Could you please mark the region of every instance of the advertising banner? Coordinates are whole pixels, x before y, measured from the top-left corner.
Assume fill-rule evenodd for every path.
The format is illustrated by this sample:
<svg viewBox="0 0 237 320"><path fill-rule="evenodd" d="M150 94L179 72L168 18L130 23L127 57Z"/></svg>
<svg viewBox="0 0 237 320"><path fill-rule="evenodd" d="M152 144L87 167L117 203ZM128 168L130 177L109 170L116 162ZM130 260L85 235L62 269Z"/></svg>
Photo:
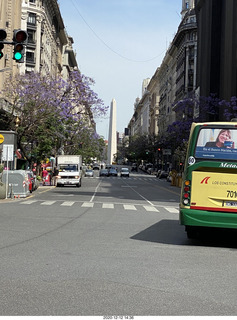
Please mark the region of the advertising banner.
<svg viewBox="0 0 237 320"><path fill-rule="evenodd" d="M195 157L198 158L216 159L237 160L237 129L231 129L231 130L223 128L224 129L218 129L214 128L212 129L208 128L204 128L200 130L195 153Z"/></svg>

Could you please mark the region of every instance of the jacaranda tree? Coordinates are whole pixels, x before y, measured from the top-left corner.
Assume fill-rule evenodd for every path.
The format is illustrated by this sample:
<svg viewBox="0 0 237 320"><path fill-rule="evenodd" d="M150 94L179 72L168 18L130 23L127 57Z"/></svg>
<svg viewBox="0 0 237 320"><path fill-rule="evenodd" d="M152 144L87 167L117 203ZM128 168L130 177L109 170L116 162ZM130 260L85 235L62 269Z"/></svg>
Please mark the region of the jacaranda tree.
<svg viewBox="0 0 237 320"><path fill-rule="evenodd" d="M6 84L2 94L10 103L9 107L11 123L9 128L17 131L18 147L21 149L24 156L29 162L42 160L56 153L65 146L79 145L86 131L88 132L95 131L93 117L102 116L106 114L108 107L105 107L103 102L91 88L94 83L93 79L86 77L78 71L72 71L66 81L59 75L56 79L49 76L44 76L38 73L30 73L10 78ZM93 143L98 140L98 135L93 135L89 142ZM74 152L78 152L78 148L74 148Z"/></svg>

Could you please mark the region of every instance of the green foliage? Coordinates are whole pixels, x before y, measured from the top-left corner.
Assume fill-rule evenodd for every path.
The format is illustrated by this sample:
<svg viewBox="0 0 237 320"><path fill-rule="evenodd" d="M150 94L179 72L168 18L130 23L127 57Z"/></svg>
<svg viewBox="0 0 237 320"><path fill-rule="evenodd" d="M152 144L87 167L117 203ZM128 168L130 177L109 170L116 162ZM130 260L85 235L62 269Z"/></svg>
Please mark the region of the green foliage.
<svg viewBox="0 0 237 320"><path fill-rule="evenodd" d="M144 160L147 162L154 162L155 158L156 141L156 137L155 136L145 135L138 135L130 137L129 144L128 149L127 147L126 158L131 162L141 162L139 161Z"/></svg>

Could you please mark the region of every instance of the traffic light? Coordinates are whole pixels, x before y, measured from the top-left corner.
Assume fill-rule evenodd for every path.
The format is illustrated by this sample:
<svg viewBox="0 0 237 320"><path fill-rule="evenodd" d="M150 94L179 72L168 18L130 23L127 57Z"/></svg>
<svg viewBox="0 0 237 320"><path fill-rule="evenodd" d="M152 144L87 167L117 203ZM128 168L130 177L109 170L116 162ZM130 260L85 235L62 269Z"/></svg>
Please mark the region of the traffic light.
<svg viewBox="0 0 237 320"><path fill-rule="evenodd" d="M4 47L4 45L0 40L0 60L2 58L4 54L3 53L2 51Z"/></svg>
<svg viewBox="0 0 237 320"><path fill-rule="evenodd" d="M13 31L13 39L14 47L13 58L16 62L21 63L25 62L24 61L24 57L25 45L27 44L28 36L27 32L23 30L19 29Z"/></svg>
<svg viewBox="0 0 237 320"><path fill-rule="evenodd" d="M4 40L6 39L7 35L6 31L4 29L0 29L0 59L2 58L4 54L3 53L2 51L4 47Z"/></svg>

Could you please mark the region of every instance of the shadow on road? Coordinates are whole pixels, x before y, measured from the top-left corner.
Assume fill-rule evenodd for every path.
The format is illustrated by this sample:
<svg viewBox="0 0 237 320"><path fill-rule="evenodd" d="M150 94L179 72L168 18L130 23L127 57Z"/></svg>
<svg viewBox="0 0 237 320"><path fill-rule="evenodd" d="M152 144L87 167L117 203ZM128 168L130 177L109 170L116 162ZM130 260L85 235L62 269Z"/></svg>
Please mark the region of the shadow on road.
<svg viewBox="0 0 237 320"><path fill-rule="evenodd" d="M136 240L154 242L166 244L177 245L197 246L216 247L220 247L233 248L237 249L237 230L232 230L212 228L207 228L199 235L198 239L188 239L185 231L185 227L179 224L178 220L163 220L146 229L131 237L131 239Z"/></svg>

